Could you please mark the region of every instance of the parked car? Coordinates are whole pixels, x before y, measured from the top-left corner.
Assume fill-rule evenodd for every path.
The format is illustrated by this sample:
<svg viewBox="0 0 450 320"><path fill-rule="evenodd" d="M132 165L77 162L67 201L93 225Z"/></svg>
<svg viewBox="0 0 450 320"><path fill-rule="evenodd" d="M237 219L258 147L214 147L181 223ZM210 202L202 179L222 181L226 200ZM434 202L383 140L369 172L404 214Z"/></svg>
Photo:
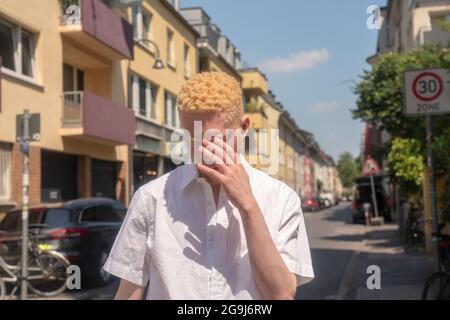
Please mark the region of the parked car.
<svg viewBox="0 0 450 320"><path fill-rule="evenodd" d="M113 200L104 198L90 198L70 201L66 203L52 204L44 204L30 209L29 214L30 227L39 226L39 236L43 237L42 242L47 244L67 258L71 264L78 265L84 278L93 282L98 285L107 285L112 277L102 268L108 256L126 213L126 209L123 204ZM19 208L7 213L5 217L0 224L0 232L3 242L7 247L7 252L3 258L10 263L16 263L20 260L21 250L20 240L21 232L21 209Z"/></svg>
<svg viewBox="0 0 450 320"><path fill-rule="evenodd" d="M370 213L372 217L375 215L374 205L371 186L370 177L363 177L356 178L355 183L356 183L353 192L352 200L353 218L353 222L356 223L364 219L364 203L370 203ZM383 177L381 176L374 176L374 183L376 200L379 216L382 216L387 222L391 221L391 217L389 203L387 195L382 183Z"/></svg>
<svg viewBox="0 0 450 320"><path fill-rule="evenodd" d="M322 193L321 196L324 200L325 198L326 206L328 207L333 206L338 204L338 199L336 195L334 193L330 192L325 192L327 193Z"/></svg>
<svg viewBox="0 0 450 320"><path fill-rule="evenodd" d="M322 209L323 205L322 201L317 197L311 196L307 196L309 197L303 197L302 200L302 210L306 212L308 211L313 212L317 211Z"/></svg>

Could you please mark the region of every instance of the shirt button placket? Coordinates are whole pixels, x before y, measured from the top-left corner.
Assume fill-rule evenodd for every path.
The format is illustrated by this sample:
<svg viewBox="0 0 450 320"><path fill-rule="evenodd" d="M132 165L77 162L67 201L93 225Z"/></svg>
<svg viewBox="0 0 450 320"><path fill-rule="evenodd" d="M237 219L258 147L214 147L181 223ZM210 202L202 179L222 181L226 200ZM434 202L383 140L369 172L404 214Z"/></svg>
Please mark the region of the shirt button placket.
<svg viewBox="0 0 450 320"><path fill-rule="evenodd" d="M207 244L206 249L207 254L208 276L208 295L209 299L214 299L215 294L214 281L214 271L213 269L215 258L214 234L216 221L216 209L213 201L213 197L212 190L209 186L205 186L205 194L207 201L207 220L208 218L206 240Z"/></svg>

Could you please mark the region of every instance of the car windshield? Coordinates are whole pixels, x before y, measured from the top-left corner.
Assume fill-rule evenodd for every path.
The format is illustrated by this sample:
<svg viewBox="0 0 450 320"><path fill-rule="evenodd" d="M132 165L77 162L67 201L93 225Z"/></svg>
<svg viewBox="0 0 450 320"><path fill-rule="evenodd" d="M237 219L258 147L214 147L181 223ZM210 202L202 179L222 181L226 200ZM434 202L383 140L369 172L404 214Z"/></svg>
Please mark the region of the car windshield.
<svg viewBox="0 0 450 320"><path fill-rule="evenodd" d="M70 222L71 214L70 209L60 208L52 208L50 209L31 210L29 213L29 224L45 224L47 228L56 228ZM14 211L7 214L0 224L0 230L5 231L17 231L21 230L22 224L21 217L22 211Z"/></svg>

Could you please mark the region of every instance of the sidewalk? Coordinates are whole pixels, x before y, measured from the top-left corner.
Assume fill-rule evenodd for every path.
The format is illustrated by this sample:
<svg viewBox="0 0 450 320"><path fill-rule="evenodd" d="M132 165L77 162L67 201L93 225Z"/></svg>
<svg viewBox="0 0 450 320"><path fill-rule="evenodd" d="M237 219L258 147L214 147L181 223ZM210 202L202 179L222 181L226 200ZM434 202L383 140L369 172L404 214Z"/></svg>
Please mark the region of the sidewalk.
<svg viewBox="0 0 450 320"><path fill-rule="evenodd" d="M349 266L351 273L351 284L346 293L346 299L367 300L416 300L421 299L422 290L426 280L434 271L433 262L432 257L413 250L405 250L400 242L397 224L393 223L380 226L368 226L358 251L354 252L353 266ZM370 291L367 287L366 282L370 274L367 274L367 267L371 265L376 265L380 267L381 271L381 290L374 289Z"/></svg>

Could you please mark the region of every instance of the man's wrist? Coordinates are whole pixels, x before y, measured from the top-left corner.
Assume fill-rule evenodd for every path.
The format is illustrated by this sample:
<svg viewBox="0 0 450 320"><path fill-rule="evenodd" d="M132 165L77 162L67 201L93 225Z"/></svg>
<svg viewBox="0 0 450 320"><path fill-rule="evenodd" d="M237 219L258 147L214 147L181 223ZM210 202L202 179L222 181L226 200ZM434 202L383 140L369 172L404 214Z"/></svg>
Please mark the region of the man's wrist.
<svg viewBox="0 0 450 320"><path fill-rule="evenodd" d="M251 198L246 200L239 208L240 215L245 217L254 214L259 211L259 207L255 198L252 196Z"/></svg>

